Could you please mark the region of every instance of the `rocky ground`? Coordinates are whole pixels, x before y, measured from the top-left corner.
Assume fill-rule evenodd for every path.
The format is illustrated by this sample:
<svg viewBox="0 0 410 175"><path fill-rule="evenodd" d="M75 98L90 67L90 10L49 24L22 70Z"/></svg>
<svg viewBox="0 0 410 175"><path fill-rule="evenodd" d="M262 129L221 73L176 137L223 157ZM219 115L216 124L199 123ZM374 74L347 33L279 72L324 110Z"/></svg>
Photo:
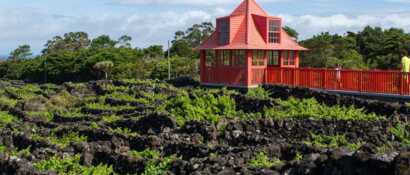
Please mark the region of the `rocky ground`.
<svg viewBox="0 0 410 175"><path fill-rule="evenodd" d="M346 97L303 89L299 89L277 86L267 86L258 94L266 93L270 97L249 95L224 89L200 90L196 81L182 79L168 82L172 84L149 81L102 81L79 84L68 83L61 85L28 85L22 82L2 81L0 85L0 159L0 174L177 174L228 174L351 175L410 175L410 128L407 122L409 108L406 105ZM297 99L314 98L321 104L309 104L311 108L334 107L335 114L346 115L336 118L314 115L316 113L328 114L324 111L289 112L291 107L282 104L278 99L286 100L292 97ZM282 105L284 111L267 115L267 110ZM289 117L281 117L271 116L282 114ZM359 116L352 119L346 116ZM354 110L352 106L363 110Z"/></svg>

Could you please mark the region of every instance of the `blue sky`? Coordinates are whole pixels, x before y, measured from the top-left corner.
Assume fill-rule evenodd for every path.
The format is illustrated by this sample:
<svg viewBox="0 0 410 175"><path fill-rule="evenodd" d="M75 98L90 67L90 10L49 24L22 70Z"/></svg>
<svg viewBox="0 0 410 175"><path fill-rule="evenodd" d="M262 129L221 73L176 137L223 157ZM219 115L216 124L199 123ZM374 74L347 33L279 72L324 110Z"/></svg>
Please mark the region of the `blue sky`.
<svg viewBox="0 0 410 175"><path fill-rule="evenodd" d="M144 47L155 44L164 44L168 40L172 38L175 31L185 29L192 24L207 21L214 21L214 17L228 15L242 0L0 0L0 55L6 55L20 44L27 44L31 45L35 53L39 53L48 39L72 31L85 31L93 37L103 34L107 34L115 38L125 34L132 36L134 47ZM349 31L357 31L367 25L386 27L400 27L410 33L410 0L284 0L257 0L270 15L284 17L285 24L298 30L302 38L306 38L321 32L342 33Z"/></svg>

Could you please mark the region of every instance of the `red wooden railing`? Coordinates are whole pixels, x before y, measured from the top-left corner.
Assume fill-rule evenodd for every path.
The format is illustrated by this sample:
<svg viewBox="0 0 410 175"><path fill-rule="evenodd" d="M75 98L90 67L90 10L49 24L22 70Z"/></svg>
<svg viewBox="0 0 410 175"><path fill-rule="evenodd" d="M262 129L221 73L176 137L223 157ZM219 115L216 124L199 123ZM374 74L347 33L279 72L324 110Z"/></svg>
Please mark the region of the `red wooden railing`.
<svg viewBox="0 0 410 175"><path fill-rule="evenodd" d="M374 93L382 93L406 95L410 95L410 81L408 76L399 71L382 71L374 70L370 71L352 70L319 69L311 68L288 68L268 67L266 81L267 84L282 84L292 86L337 90L352 91Z"/></svg>

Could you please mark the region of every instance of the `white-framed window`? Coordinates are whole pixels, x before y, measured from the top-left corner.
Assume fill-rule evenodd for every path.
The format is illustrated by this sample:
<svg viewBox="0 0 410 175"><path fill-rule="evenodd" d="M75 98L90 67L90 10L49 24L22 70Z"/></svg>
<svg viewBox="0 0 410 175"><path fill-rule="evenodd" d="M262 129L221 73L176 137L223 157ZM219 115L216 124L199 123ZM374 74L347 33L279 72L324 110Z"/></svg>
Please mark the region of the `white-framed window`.
<svg viewBox="0 0 410 175"><path fill-rule="evenodd" d="M280 33L281 31L280 26L281 28L280 24L280 21L278 20L269 20L268 35L269 44L270 43L280 43Z"/></svg>
<svg viewBox="0 0 410 175"><path fill-rule="evenodd" d="M278 51L269 51L267 52L268 56L268 65L271 66L279 66L280 62L279 64L280 58L280 52Z"/></svg>
<svg viewBox="0 0 410 175"><path fill-rule="evenodd" d="M261 66L265 65L264 60L265 55L265 51L261 50L253 50L252 65L255 66Z"/></svg>
<svg viewBox="0 0 410 175"><path fill-rule="evenodd" d="M229 30L230 26L229 25L229 20L227 19L220 19L219 22L219 43L223 45L229 43L229 37L230 33Z"/></svg>
<svg viewBox="0 0 410 175"><path fill-rule="evenodd" d="M215 65L215 55L216 55L214 50L206 50L205 53L205 63L207 64L204 64L208 67L211 67Z"/></svg>
<svg viewBox="0 0 410 175"><path fill-rule="evenodd" d="M246 65L246 51L244 50L234 50L232 51L232 55L233 65L236 66L242 66Z"/></svg>

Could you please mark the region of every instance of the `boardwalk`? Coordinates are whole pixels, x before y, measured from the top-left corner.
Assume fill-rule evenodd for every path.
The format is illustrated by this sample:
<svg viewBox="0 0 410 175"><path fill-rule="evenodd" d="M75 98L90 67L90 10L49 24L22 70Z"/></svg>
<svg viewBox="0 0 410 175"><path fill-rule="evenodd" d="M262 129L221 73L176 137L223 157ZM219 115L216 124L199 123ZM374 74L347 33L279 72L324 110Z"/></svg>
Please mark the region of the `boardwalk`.
<svg viewBox="0 0 410 175"><path fill-rule="evenodd" d="M260 80L263 76L264 80L264 84L282 84L292 86L330 90L336 90L360 92L371 93L396 94L399 95L410 95L409 80L407 76L399 71L383 71L345 70L325 69L303 68L299 68L295 69L291 68L282 68L268 67L267 71L263 74L259 74L259 77L255 77L255 80Z"/></svg>

